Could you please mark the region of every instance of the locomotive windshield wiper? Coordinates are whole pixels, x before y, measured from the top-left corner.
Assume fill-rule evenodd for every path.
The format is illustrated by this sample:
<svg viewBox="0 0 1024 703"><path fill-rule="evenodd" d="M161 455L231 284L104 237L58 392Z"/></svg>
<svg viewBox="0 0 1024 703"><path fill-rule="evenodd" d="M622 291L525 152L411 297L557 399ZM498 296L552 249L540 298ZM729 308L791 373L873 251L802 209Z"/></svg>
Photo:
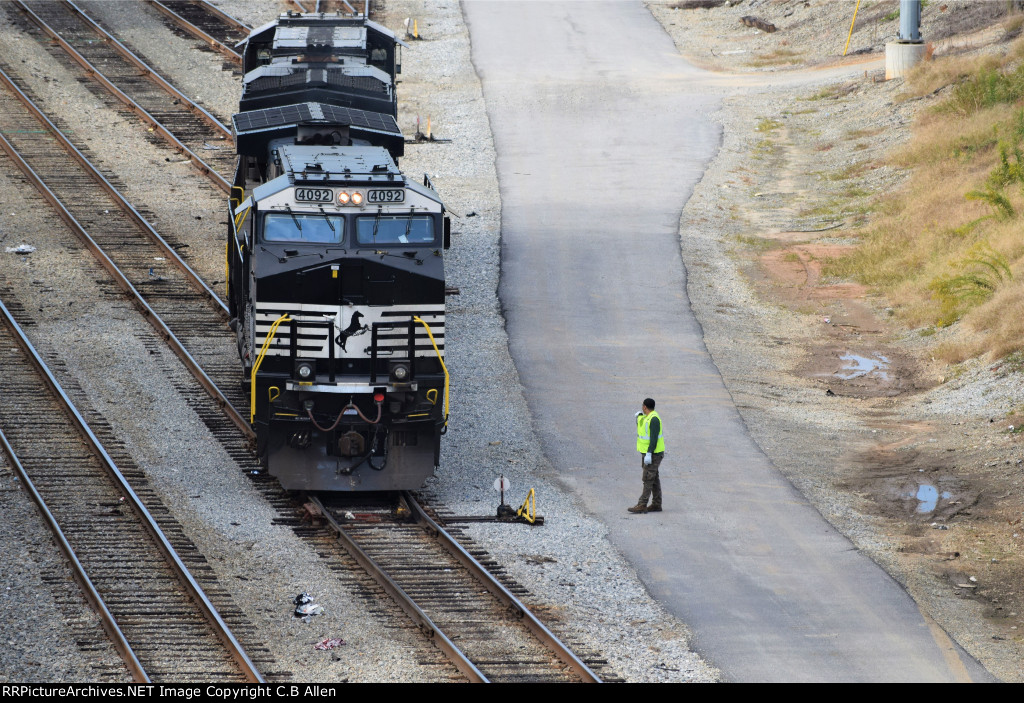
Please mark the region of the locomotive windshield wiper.
<svg viewBox="0 0 1024 703"><path fill-rule="evenodd" d="M399 258L405 260L414 260L418 265L422 265L423 260L418 257L416 252L412 251L404 251L401 255L381 250L375 250L373 254L380 255L382 260L386 257L390 257Z"/></svg>
<svg viewBox="0 0 1024 703"><path fill-rule="evenodd" d="M400 241L403 243L408 243L408 239L413 221L413 213L410 211L410 215L407 220L407 223L403 237Z"/></svg>
<svg viewBox="0 0 1024 703"><path fill-rule="evenodd" d="M286 205L285 208L293 220L299 232L301 233L302 229L301 225L299 221L291 209L289 205Z"/></svg>
<svg viewBox="0 0 1024 703"><path fill-rule="evenodd" d="M373 230L372 235L373 242L376 243L376 238L378 230L380 220L382 212L382 209L379 208L375 217Z"/></svg>
<svg viewBox="0 0 1024 703"><path fill-rule="evenodd" d="M336 230L330 218L322 206L318 206L318 208L321 213L325 218L326 221L332 232L332 233L336 234Z"/></svg>
<svg viewBox="0 0 1024 703"><path fill-rule="evenodd" d="M318 256L321 260L325 258L323 252L314 251L312 252L304 252L300 253L298 249L284 248L280 254L269 249L262 245L259 246L261 250L276 257L281 264L285 263L291 258L295 258L311 256Z"/></svg>

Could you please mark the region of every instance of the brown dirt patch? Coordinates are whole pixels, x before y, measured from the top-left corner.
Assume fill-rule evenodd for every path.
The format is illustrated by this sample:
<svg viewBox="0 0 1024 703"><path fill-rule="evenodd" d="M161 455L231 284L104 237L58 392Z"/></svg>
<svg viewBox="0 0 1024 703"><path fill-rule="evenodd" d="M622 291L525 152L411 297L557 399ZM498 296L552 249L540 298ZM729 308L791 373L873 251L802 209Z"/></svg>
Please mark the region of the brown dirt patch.
<svg viewBox="0 0 1024 703"><path fill-rule="evenodd" d="M897 558L906 572L926 575L929 589L945 589L945 594L921 594L920 586L911 588L916 598L945 597L976 603L985 625L985 645L1006 647L998 657L1011 661L1024 651L1024 517L1020 487L1024 473L1019 460L1007 459L1024 438L1007 428L1024 426L1024 414L1005 416L969 426L958 421L916 420L903 402L932 385L920 360L890 341L894 332L863 286L825 282L821 275L822 260L844 249L844 245L805 243L750 254L748 272L762 298L807 314L809 324L800 363L789 371L805 385L811 381L839 403L860 399L871 404L854 409L877 438L843 455L835 467L835 489L858 497L859 510L873 521L894 544Z"/></svg>

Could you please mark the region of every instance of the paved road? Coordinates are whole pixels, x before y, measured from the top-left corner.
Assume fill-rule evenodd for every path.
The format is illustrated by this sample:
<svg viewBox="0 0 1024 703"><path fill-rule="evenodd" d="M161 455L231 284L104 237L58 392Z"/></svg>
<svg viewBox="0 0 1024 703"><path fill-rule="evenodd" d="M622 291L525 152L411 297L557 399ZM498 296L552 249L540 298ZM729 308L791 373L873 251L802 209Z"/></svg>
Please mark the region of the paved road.
<svg viewBox="0 0 1024 703"><path fill-rule="evenodd" d="M503 214L501 299L506 311L512 351L549 458L590 509L609 526L612 540L630 557L653 595L696 632L698 650L735 681L949 681L987 678L986 673L923 617L910 597L891 578L838 534L774 468L749 436L703 344L702 332L689 307L677 233L680 211L720 141L720 129L707 118L720 99L699 88L708 78L681 60L667 35L639 3L468 2L464 6L497 147ZM665 513L628 516L640 488L633 415L647 395L655 397L667 429Z"/></svg>

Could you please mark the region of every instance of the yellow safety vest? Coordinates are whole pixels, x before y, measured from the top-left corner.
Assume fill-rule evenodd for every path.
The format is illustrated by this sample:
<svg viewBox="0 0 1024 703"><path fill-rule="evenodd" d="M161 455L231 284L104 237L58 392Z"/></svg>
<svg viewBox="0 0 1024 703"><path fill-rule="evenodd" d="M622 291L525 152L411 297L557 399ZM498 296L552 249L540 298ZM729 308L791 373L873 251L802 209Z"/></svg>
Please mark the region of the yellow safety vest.
<svg viewBox="0 0 1024 703"><path fill-rule="evenodd" d="M653 453L661 453L665 451L665 441L664 443L665 431L664 424L660 417L656 411L653 411L646 416L642 414L637 417L637 430L638 434L637 443L637 451L645 454L649 452L650 438L650 423L653 418L657 417L660 421L661 427L658 437L658 441Z"/></svg>

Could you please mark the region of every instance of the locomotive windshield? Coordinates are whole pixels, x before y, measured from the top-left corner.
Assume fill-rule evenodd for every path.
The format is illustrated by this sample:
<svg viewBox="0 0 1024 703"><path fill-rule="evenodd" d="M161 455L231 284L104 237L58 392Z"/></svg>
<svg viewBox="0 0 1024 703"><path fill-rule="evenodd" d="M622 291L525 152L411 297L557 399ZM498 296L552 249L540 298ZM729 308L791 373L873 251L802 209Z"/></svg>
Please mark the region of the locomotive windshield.
<svg viewBox="0 0 1024 703"><path fill-rule="evenodd" d="M265 216L263 234L265 242L272 242L341 243L344 231L344 218L339 215L290 213L269 213Z"/></svg>
<svg viewBox="0 0 1024 703"><path fill-rule="evenodd" d="M356 235L358 244L429 244L434 242L434 218L430 215L390 215L364 216L356 219Z"/></svg>

